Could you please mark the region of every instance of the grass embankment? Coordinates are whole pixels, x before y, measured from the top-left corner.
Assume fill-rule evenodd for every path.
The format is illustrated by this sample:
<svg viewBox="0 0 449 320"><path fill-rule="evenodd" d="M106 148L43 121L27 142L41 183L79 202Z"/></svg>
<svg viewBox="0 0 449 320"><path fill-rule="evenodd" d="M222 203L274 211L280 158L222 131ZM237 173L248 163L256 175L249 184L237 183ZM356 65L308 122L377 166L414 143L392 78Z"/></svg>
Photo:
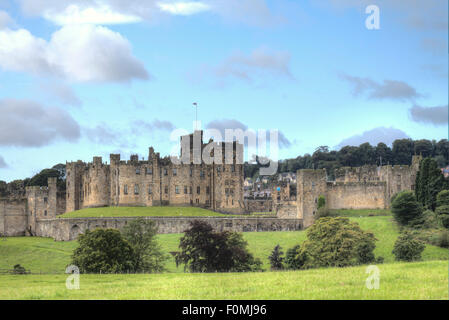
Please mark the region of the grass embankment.
<svg viewBox="0 0 449 320"><path fill-rule="evenodd" d="M157 217L233 217L237 216L241 217L243 215L236 215L224 214L201 208L195 207L182 207L160 206L154 206L152 207L110 207L88 208L66 213L58 216L60 218L75 218L98 217L144 217L148 216Z"/></svg>
<svg viewBox="0 0 449 320"><path fill-rule="evenodd" d="M447 261L427 261L415 263L399 263L379 265L380 273L379 289L369 290L366 286L367 277L366 266L343 268L316 269L300 271L251 273L174 274L130 275L80 275L80 290L67 290L65 286L67 275L24 275L20 276L0 275L0 299L249 299L253 300L262 299L448 299Z"/></svg>
<svg viewBox="0 0 449 320"><path fill-rule="evenodd" d="M11 269L17 262L34 273L46 273L50 272L57 273L62 273L70 262L70 257L73 250L77 245L76 241L66 242L57 242L52 239L44 238L19 237L0 240L0 269ZM285 252L290 248L306 239L306 231L292 231L290 232L248 232L242 234L249 245L249 251L262 260L264 269L269 270L268 256L275 245L280 244ZM398 235L398 231L391 216L374 216L372 217L351 217L350 219L359 223L362 229L372 231L377 239L375 252L376 256L383 256L386 264L395 262L392 252L394 244ZM161 234L157 236L164 252L178 251L179 240L182 234ZM423 260L448 260L448 249L427 245L422 256ZM171 256L166 266L169 272L184 272L182 267L177 268L173 257Z"/></svg>

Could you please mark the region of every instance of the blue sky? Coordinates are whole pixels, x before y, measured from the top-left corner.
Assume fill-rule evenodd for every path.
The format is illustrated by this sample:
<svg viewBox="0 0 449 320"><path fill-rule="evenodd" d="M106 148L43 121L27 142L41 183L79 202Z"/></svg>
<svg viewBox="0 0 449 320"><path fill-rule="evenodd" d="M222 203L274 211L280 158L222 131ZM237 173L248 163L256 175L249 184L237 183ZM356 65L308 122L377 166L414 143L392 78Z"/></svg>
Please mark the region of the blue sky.
<svg viewBox="0 0 449 320"><path fill-rule="evenodd" d="M441 139L448 137L448 53L447 0L399 0L384 1L326 0L313 1L215 0L191 1L95 0L0 0L0 181L27 177L56 163L77 160L91 161L93 156L100 155L107 161L110 153L121 153L124 159L134 152L146 158L149 145L167 156L174 144L169 138L171 131L177 128L191 129L195 114L192 102L199 102L199 119L205 129L212 123L222 128L278 129L285 140L278 157L287 158L313 152L317 146L327 145L334 149L346 144L390 142L397 138ZM367 30L365 8L372 3L379 7L380 29Z"/></svg>

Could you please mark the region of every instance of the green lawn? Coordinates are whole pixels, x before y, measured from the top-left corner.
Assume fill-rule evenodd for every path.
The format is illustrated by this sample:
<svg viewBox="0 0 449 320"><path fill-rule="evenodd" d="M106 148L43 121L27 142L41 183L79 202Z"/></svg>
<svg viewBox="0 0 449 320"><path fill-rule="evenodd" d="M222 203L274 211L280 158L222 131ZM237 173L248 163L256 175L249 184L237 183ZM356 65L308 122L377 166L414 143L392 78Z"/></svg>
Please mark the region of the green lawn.
<svg viewBox="0 0 449 320"><path fill-rule="evenodd" d="M192 207L153 206L155 207L110 207L88 208L66 213L58 216L60 218L73 218L96 217L126 217L149 216L155 216L165 217L169 216L186 217L207 217L209 216L226 217L234 216L232 215L219 213L201 208Z"/></svg>
<svg viewBox="0 0 449 320"><path fill-rule="evenodd" d="M69 262L71 253L77 245L75 241L67 242L57 242L49 238L18 237L0 240L0 269L11 269L13 265L18 263L34 272L49 272L62 273ZM262 260L264 269L269 270L268 256L275 245L280 244L284 251L303 241L306 237L306 231L292 231L288 232L251 232L243 233L244 238L248 241L250 252ZM351 217L350 219L359 223L363 229L372 231L378 240L376 244L375 254L383 256L386 264L395 262L392 252L398 232L391 216L375 216L373 217ZM157 236L164 252L170 252L177 251L181 234L161 234ZM423 260L448 260L448 249L427 245L423 255ZM166 267L171 272L183 272L182 267L177 268L171 255Z"/></svg>
<svg viewBox="0 0 449 320"><path fill-rule="evenodd" d="M379 289L367 289L366 284L367 277L366 266L346 268L334 268L284 272L242 273L220 273L204 274L174 273L145 275L80 275L80 290L66 290L66 275L0 275L0 299L247 299L251 300L264 299L443 299L448 300L448 261L425 261L427 262L385 264L379 265L380 273Z"/></svg>
<svg viewBox="0 0 449 320"><path fill-rule="evenodd" d="M362 216L360 217L369 216L387 216L391 215L391 211L388 209L332 209L328 211L330 211L331 215L345 216L348 217L357 217Z"/></svg>

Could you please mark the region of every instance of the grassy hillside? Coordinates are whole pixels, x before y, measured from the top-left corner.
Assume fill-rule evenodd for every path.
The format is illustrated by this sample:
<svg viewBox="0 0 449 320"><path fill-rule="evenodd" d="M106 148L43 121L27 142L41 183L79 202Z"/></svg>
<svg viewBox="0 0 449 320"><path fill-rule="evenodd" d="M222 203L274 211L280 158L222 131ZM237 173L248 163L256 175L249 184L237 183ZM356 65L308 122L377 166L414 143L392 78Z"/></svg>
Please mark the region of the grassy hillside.
<svg viewBox="0 0 449 320"><path fill-rule="evenodd" d="M192 274L117 275L80 275L80 290L67 290L65 286L66 275L24 275L20 276L0 275L0 299L254 299L417 299L448 299L447 261L427 261L416 263L400 263L379 265L380 273L379 289L369 290L366 286L366 266L346 268L334 268L284 272Z"/></svg>
<svg viewBox="0 0 449 320"><path fill-rule="evenodd" d="M77 245L76 241L68 242L57 242L48 238L40 238L20 237L0 240L0 269L11 269L13 265L18 263L34 272L51 272L60 273L64 271L65 267L70 261L70 256L73 250ZM249 242L249 251L262 260L264 269L269 270L268 256L275 245L280 244L285 252L289 248L303 241L306 237L306 231L292 231L290 232L253 232L243 233L244 238ZM371 217L351 217L352 220L358 222L363 229L372 231L378 240L376 244L375 254L383 256L386 263L394 263L394 257L391 252L398 234L396 227L391 216L373 216ZM177 251L181 234L159 234L158 239L165 253ZM448 260L448 249L427 245L423 255L423 260ZM166 268L171 272L183 272L182 267L176 268L174 260L171 256Z"/></svg>
<svg viewBox="0 0 449 320"><path fill-rule="evenodd" d="M96 217L126 217L149 216L160 216L165 217L169 216L190 217L194 216L199 217L215 216L220 217L228 217L233 215L224 214L201 208L187 207L153 206L155 207L112 207L88 208L66 213L58 216L60 218L73 218Z"/></svg>

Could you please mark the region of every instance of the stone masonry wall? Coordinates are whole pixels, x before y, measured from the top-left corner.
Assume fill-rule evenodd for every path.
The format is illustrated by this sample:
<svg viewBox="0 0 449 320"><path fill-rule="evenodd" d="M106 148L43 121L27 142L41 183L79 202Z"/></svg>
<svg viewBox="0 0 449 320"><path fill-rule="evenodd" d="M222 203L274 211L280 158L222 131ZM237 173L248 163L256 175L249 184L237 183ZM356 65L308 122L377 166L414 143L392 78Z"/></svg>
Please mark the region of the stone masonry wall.
<svg viewBox="0 0 449 320"><path fill-rule="evenodd" d="M26 213L27 209L27 202L26 198L18 198L16 199L7 198L3 199L0 199L0 236L21 236L25 235L26 227L27 229L28 218Z"/></svg>
<svg viewBox="0 0 449 320"><path fill-rule="evenodd" d="M326 204L329 209L383 209L387 207L386 190L386 182L374 182L360 183L350 182L346 183L334 182L327 182Z"/></svg>
<svg viewBox="0 0 449 320"><path fill-rule="evenodd" d="M301 230L303 227L301 219L256 218L232 218L210 217L185 217L181 218L177 217L148 217L147 219L155 221L158 228L158 233L166 234L169 233L181 233L188 229L191 221L196 220L207 221L217 231L223 231L227 230L239 232L274 231L290 231ZM50 220L40 220L36 221L36 236L51 237L58 241L64 241L75 240L78 235L86 230L93 230L97 228L107 228L120 229L124 227L127 223L136 218L80 218L62 219L58 218Z"/></svg>

